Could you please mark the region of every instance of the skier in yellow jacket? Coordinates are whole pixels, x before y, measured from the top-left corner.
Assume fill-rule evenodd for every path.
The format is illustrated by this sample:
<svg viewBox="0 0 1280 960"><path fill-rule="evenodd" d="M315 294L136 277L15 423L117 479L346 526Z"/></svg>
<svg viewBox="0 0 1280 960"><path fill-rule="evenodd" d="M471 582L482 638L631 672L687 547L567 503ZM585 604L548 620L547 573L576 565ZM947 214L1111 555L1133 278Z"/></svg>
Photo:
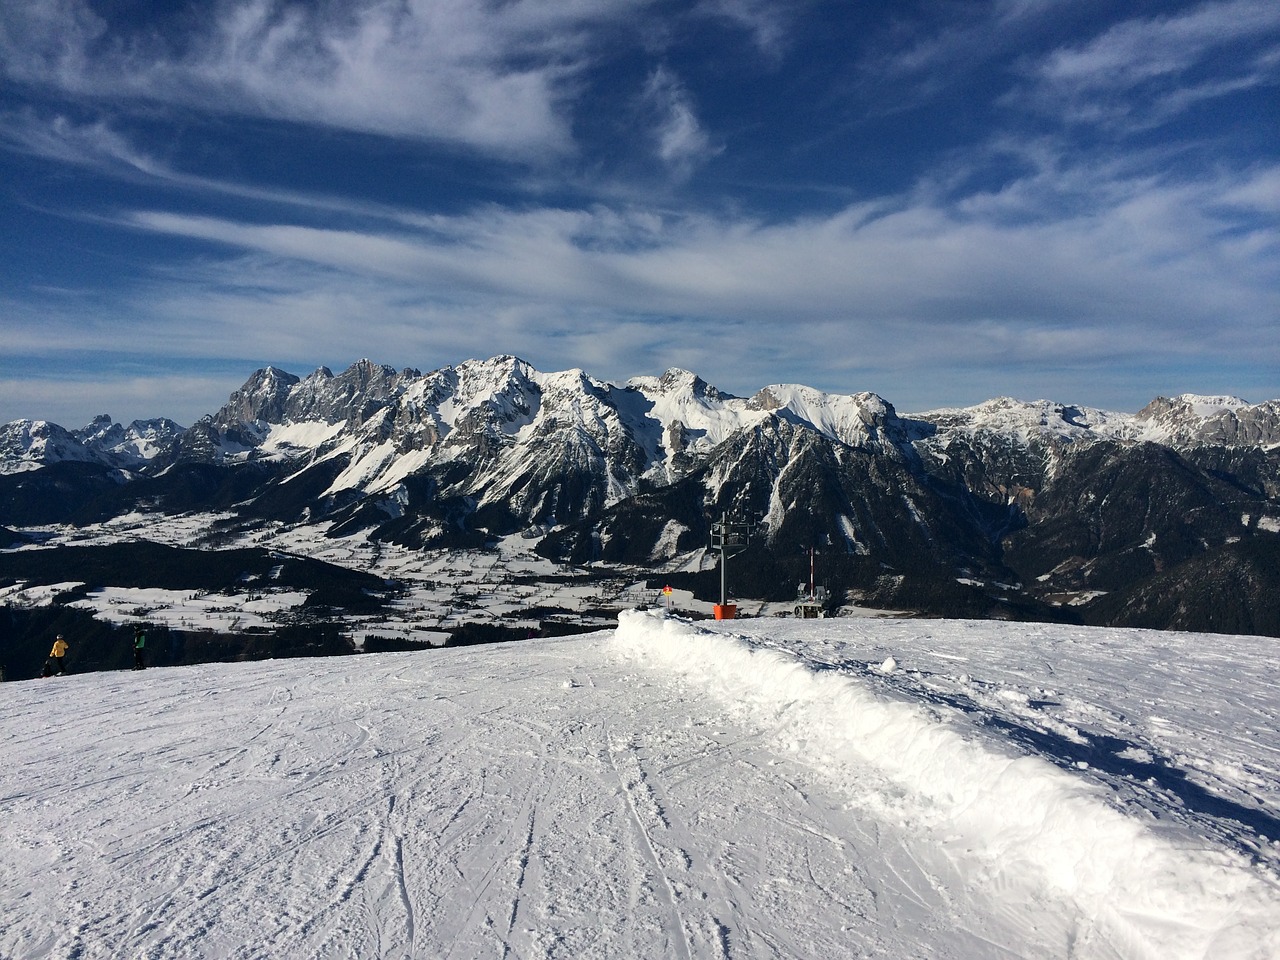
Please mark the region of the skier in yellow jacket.
<svg viewBox="0 0 1280 960"><path fill-rule="evenodd" d="M65 656L69 647L63 636L58 634L54 642L49 657L53 672L57 675L62 675L65 671Z"/></svg>

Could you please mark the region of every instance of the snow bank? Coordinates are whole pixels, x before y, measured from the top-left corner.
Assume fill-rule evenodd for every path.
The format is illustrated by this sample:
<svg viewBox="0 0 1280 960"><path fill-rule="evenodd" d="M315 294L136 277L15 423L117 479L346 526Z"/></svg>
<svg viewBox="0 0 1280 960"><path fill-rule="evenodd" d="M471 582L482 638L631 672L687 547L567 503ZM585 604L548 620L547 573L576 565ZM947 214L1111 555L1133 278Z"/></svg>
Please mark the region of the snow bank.
<svg viewBox="0 0 1280 960"><path fill-rule="evenodd" d="M975 863L974 880L1000 890L1018 885L1074 903L1080 918L1073 955L1171 958L1274 958L1280 956L1280 891L1240 855L1211 845L1173 826L1132 818L1109 803L1106 790L1034 756L1021 755L997 741L967 736L940 711L884 698L847 672L817 669L796 656L650 614L627 611L621 615L613 646L625 657L672 672L713 691L747 725L770 732L829 777L854 801L866 804L879 790L866 789L868 776L886 780L898 815L910 826L923 829L957 856Z"/></svg>

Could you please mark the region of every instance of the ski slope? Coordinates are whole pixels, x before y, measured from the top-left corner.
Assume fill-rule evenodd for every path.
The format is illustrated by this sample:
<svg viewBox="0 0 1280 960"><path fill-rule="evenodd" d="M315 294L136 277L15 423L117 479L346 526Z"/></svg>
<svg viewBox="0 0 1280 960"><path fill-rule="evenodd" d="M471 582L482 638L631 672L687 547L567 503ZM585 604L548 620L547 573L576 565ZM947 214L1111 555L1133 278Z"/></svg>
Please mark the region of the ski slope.
<svg viewBox="0 0 1280 960"><path fill-rule="evenodd" d="M830 958L1273 958L1280 955L1278 659L1275 640L985 622L761 619L701 625L630 611L615 630L581 637L405 654L199 666L79 676L0 685L0 958L517 957Z"/></svg>

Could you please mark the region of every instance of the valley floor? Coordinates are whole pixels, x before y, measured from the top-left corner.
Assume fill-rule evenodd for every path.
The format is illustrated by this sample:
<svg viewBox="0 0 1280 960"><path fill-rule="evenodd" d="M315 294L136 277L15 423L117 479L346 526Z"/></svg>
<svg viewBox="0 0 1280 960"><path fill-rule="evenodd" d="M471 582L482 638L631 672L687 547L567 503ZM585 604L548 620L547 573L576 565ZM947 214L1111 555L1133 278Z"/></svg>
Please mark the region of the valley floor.
<svg viewBox="0 0 1280 960"><path fill-rule="evenodd" d="M407 654L182 667L5 684L0 730L0 957L182 957L625 957L1256 958L1280 955L1280 854L1272 843L1280 784L1277 664L1274 641L988 623L758 620L707 627L628 612L614 633Z"/></svg>

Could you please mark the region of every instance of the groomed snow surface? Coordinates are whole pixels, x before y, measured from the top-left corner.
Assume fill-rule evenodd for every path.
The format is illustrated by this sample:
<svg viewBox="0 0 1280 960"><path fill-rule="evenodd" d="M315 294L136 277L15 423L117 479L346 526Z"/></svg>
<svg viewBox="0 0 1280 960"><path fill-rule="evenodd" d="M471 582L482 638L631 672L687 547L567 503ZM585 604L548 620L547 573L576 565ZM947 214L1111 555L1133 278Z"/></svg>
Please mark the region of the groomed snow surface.
<svg viewBox="0 0 1280 960"><path fill-rule="evenodd" d="M1280 956L1278 660L1275 640L961 621L755 620L705 625L629 611L612 633L408 654L199 666L55 678L0 686L0 957L761 958L1274 958Z"/></svg>

